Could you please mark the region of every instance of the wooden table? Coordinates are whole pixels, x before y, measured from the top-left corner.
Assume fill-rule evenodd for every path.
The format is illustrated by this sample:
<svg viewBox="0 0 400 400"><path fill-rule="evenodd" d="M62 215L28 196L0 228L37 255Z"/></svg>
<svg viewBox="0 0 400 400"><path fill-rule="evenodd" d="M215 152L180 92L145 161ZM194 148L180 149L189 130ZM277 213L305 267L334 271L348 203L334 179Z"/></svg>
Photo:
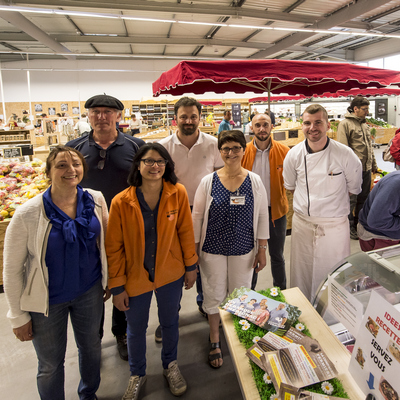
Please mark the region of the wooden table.
<svg viewBox="0 0 400 400"><path fill-rule="evenodd" d="M338 377L342 383L351 400L365 400L365 396L358 387L354 380L347 371L351 356L347 349L346 349L316 311L300 290L296 287L282 291L285 297L287 302L296 306L302 311L299 320L307 326L313 337L318 340L321 346L327 355L334 364L338 372ZM254 381L249 363L249 359L246 355L244 346L240 343L234 328L232 314L220 309L220 314L225 335L235 367L238 380L242 391L243 399L250 400L261 400Z"/></svg>

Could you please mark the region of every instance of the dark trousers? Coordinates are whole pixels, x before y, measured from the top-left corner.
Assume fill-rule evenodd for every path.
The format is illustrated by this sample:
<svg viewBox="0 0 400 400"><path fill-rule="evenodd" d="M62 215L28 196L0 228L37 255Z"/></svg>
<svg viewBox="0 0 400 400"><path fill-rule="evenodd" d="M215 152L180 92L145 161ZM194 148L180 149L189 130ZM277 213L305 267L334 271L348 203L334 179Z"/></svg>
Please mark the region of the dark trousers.
<svg viewBox="0 0 400 400"><path fill-rule="evenodd" d="M270 237L268 240L268 247L271 263L271 269L273 280L273 286L278 287L282 290L286 289L286 274L285 270L284 247L285 243L287 222L286 215L272 222L271 215L271 208L269 208L269 225ZM255 271L253 274L252 285L251 289L255 290L258 275Z"/></svg>
<svg viewBox="0 0 400 400"><path fill-rule="evenodd" d="M371 170L363 171L362 180L362 190L360 194L356 195L350 195L350 211L349 218L350 226L354 226L357 231L358 217L359 213L363 207L364 204L370 192L371 182Z"/></svg>
<svg viewBox="0 0 400 400"><path fill-rule="evenodd" d="M160 287L154 292L157 301L159 321L162 329L162 344L163 346L161 354L162 364L164 369L168 368L169 363L177 359L177 352L179 336L179 314L180 302L182 295L182 288L184 280L184 275L180 279ZM144 376L146 373L146 333L148 322L151 300L153 292L151 291L140 295L129 298L129 310L125 312L128 323L128 328L127 339L130 370L132 375Z"/></svg>
<svg viewBox="0 0 400 400"><path fill-rule="evenodd" d="M116 336L125 335L127 331L127 325L125 312L119 310L114 306L113 305L112 318L112 329L111 329L114 336Z"/></svg>

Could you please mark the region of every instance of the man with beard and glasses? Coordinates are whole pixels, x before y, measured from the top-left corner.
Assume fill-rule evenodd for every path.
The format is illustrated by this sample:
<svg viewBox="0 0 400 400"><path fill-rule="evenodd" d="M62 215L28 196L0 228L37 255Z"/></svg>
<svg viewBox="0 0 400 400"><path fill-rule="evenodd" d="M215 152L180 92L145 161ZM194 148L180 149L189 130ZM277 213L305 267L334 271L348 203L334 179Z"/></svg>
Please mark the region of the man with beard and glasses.
<svg viewBox="0 0 400 400"><path fill-rule="evenodd" d="M284 248L286 233L286 215L289 208L282 174L283 170L283 162L290 148L274 140L270 137L273 126L269 115L260 113L255 115L250 123L250 127L255 136L253 140L247 144L245 153L242 162L242 166L247 169L254 172L260 176L266 190L268 198L268 202L265 207L269 206L269 225L270 237L268 240L268 246L271 262L271 270L273 278L273 285L286 290L286 276L285 269ZM258 274L254 270L252 285L252 289L255 289Z"/></svg>
<svg viewBox="0 0 400 400"><path fill-rule="evenodd" d="M108 95L104 94L94 96L86 101L85 108L89 110L89 119L92 130L87 135L71 141L66 144L82 153L88 166L87 175L82 179L81 186L100 191L104 195L108 209L114 196L129 186L127 180L135 154L145 142L141 139L132 137L123 133L116 128L116 123L120 120L124 106L122 102L116 98ZM126 335L127 325L124 313L113 306L112 321L112 333L116 338L118 351L121 359L128 361ZM102 335L102 324L100 334Z"/></svg>
<svg viewBox="0 0 400 400"><path fill-rule="evenodd" d="M195 98L183 97L174 105L175 119L178 128L176 133L166 138L159 141L168 151L175 164L175 172L180 183L184 185L187 191L191 208L193 207L194 196L198 186L202 178L212 172L220 168L224 165L218 147L218 140L214 137L199 130L199 126L202 106ZM203 298L200 275L198 271L196 284L198 296L197 301L200 313L204 316L206 316L202 308ZM162 342L160 326L156 329L155 340L158 342Z"/></svg>
<svg viewBox="0 0 400 400"><path fill-rule="evenodd" d="M357 194L361 192L362 174L362 163L350 148L334 140L330 140L327 135L330 125L326 109L317 103L307 107L303 114L303 122L302 129L306 139L292 148L288 153L284 161L283 170L284 186L294 194L293 201L293 215L291 240L290 281L292 287L298 286L305 296L312 301L320 284L327 276L338 262L350 255L350 230L347 216L350 209L350 201L349 194Z"/></svg>

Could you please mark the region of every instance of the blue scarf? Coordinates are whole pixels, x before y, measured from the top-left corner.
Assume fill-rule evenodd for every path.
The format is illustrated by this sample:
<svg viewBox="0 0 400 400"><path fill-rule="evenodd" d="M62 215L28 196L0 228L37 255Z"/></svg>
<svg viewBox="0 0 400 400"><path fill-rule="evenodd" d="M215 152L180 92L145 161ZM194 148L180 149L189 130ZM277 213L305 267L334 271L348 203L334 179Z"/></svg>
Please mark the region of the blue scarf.
<svg viewBox="0 0 400 400"><path fill-rule="evenodd" d="M51 198L51 187L43 194L43 202L46 214L53 226L57 229L61 230L66 246L64 264L64 290L76 292L79 290L80 278L80 268L84 268L88 263L88 253L86 245L86 241L92 239L96 234L89 229L94 213L95 202L91 194L84 190L79 186L77 186L77 207L75 219L72 219L54 204Z"/></svg>

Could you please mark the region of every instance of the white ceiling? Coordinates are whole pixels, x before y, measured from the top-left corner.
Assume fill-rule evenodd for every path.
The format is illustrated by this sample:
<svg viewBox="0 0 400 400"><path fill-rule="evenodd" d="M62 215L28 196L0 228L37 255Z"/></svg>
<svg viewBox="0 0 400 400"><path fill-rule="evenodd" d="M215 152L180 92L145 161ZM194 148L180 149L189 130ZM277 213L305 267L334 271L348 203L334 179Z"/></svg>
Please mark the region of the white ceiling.
<svg viewBox="0 0 400 400"><path fill-rule="evenodd" d="M257 59L270 58L359 62L388 55L400 53L400 0L395 0L233 0L210 1L206 0L174 0L152 1L117 0L113 2L101 0L32 0L28 2L0 0L0 62L4 63L26 59L93 59L144 59ZM133 20L128 18L156 19L155 21ZM65 15L55 14L63 10Z"/></svg>

